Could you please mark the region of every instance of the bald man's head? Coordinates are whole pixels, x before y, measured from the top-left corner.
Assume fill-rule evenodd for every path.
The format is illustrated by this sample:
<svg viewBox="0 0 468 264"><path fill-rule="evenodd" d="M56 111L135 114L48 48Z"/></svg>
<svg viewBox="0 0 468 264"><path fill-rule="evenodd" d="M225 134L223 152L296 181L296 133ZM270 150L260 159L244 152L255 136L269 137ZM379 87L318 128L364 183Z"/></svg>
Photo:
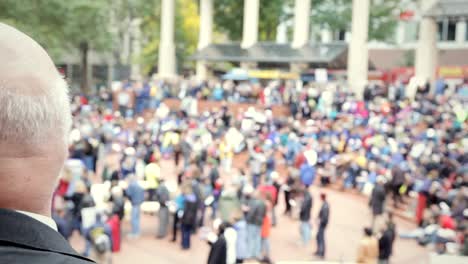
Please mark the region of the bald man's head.
<svg viewBox="0 0 468 264"><path fill-rule="evenodd" d="M33 212L45 215L50 215L51 201L52 195L67 155L67 145L68 132L71 125L71 116L67 85L56 69L51 59L43 48L32 39L23 33L7 25L0 23L0 174L0 207Z"/></svg>
<svg viewBox="0 0 468 264"><path fill-rule="evenodd" d="M58 139L65 141L71 121L68 91L66 84L56 69L54 64L44 49L36 42L28 36L12 27L0 23L0 56L2 63L0 63L0 144L5 143L13 144L17 143L30 144L44 143Z"/></svg>

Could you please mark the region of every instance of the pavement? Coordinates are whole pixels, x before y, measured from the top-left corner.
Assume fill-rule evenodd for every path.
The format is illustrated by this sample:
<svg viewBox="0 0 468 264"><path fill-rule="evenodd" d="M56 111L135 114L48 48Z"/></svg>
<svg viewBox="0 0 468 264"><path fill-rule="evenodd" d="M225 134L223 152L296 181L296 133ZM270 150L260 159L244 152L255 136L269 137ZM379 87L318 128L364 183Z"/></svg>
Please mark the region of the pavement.
<svg viewBox="0 0 468 264"><path fill-rule="evenodd" d="M277 226L272 228L271 239L271 259L276 263L354 263L359 242L363 234L363 228L370 225L371 214L365 198L359 195L329 188L321 188L313 186L312 191L314 200L312 229L314 240L306 247L299 245L300 237L298 220L282 215L284 205L280 203L277 208L278 220ZM208 244L196 234L192 236L192 246L190 250L182 250L180 246L180 236L177 243L169 241L170 237L160 240L155 237L158 224L157 216L147 214L142 216L142 236L136 239L131 239L123 235L121 252L113 253L113 264L147 264L154 263L165 264L206 263L210 249ZM427 249L418 245L415 241L396 238L391 263L409 263L416 264L429 262L429 254ZM330 205L330 221L325 234L326 240L326 256L324 260L317 259L312 255L316 248L315 238L316 226L316 217L320 208L320 201L319 196L321 192L325 192ZM162 161L161 168L168 183L174 185L176 181L176 169L171 161ZM415 224L410 221L400 218L395 218L398 232L405 232L416 228ZM84 241L76 234L72 237L71 244L78 252L82 252L84 248ZM123 222L123 232L128 233L130 229L129 220ZM282 193L278 201L283 202Z"/></svg>

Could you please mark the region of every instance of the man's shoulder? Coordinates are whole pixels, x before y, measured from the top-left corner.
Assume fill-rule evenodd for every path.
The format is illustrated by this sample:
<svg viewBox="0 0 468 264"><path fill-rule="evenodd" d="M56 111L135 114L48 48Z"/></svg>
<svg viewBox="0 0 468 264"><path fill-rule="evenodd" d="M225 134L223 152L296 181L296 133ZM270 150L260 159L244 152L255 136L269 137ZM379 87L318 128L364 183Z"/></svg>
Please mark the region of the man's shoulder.
<svg viewBox="0 0 468 264"><path fill-rule="evenodd" d="M93 263L77 253L59 233L48 226L26 215L16 212L12 210L0 209L0 263ZM8 262L6 258L11 258L15 261ZM36 261L36 257L41 261Z"/></svg>
<svg viewBox="0 0 468 264"><path fill-rule="evenodd" d="M90 260L84 259L77 256L54 252L48 251L38 250L31 248L24 247L22 246L4 242L0 242L0 263L25 263L48 264L61 264L65 263L70 264L88 264L95 263Z"/></svg>

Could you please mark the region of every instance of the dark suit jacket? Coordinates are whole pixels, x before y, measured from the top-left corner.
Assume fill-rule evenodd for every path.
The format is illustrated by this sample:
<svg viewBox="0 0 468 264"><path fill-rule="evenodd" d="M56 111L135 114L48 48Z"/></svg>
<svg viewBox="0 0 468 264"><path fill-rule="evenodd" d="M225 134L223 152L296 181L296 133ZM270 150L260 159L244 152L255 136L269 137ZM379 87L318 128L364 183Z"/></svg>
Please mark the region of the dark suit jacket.
<svg viewBox="0 0 468 264"><path fill-rule="evenodd" d="M44 224L26 215L10 210L0 209L0 263L16 263L21 264L25 263L46 264L89 264L94 262L83 257L73 250L66 240L57 232Z"/></svg>

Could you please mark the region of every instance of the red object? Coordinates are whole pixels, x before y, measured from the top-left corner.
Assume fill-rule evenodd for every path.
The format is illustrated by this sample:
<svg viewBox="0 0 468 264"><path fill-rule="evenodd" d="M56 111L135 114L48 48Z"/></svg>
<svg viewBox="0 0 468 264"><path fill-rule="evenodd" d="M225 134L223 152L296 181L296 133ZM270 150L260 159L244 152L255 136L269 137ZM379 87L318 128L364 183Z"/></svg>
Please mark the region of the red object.
<svg viewBox="0 0 468 264"><path fill-rule="evenodd" d="M302 152L297 155L297 156L294 164L297 169L301 169L300 168L302 165L306 160L306 159L303 152Z"/></svg>
<svg viewBox="0 0 468 264"><path fill-rule="evenodd" d="M454 220L454 219L447 215L443 215L439 217L439 223L442 228L454 230L456 229L456 224Z"/></svg>
<svg viewBox="0 0 468 264"><path fill-rule="evenodd" d="M57 188L56 193L57 195L62 197L65 196L65 195L67 191L69 186L69 182L62 179L60 179Z"/></svg>
<svg viewBox="0 0 468 264"><path fill-rule="evenodd" d="M271 221L268 215L264 217L261 229L261 237L264 238L268 238L270 236L271 226Z"/></svg>
<svg viewBox="0 0 468 264"><path fill-rule="evenodd" d="M407 11L402 11L399 16L400 20L408 21L412 19L413 19L414 15L414 11L410 10L405 10Z"/></svg>
<svg viewBox="0 0 468 264"><path fill-rule="evenodd" d="M88 101L86 97L85 96L81 96L80 99L81 106L82 105L87 105L88 103Z"/></svg>
<svg viewBox="0 0 468 264"><path fill-rule="evenodd" d="M418 196L416 212L416 223L419 224L422 222L424 211L427 202L427 198L424 194L420 193L419 192Z"/></svg>
<svg viewBox="0 0 468 264"><path fill-rule="evenodd" d="M272 185L262 185L258 187L258 190L263 194L269 193L271 195L272 201L276 201L277 195L277 193L276 188Z"/></svg>
<svg viewBox="0 0 468 264"><path fill-rule="evenodd" d="M120 221L118 216L117 215L113 215L107 222L111 229L112 251L113 252L119 252L121 248L121 242L120 225Z"/></svg>

